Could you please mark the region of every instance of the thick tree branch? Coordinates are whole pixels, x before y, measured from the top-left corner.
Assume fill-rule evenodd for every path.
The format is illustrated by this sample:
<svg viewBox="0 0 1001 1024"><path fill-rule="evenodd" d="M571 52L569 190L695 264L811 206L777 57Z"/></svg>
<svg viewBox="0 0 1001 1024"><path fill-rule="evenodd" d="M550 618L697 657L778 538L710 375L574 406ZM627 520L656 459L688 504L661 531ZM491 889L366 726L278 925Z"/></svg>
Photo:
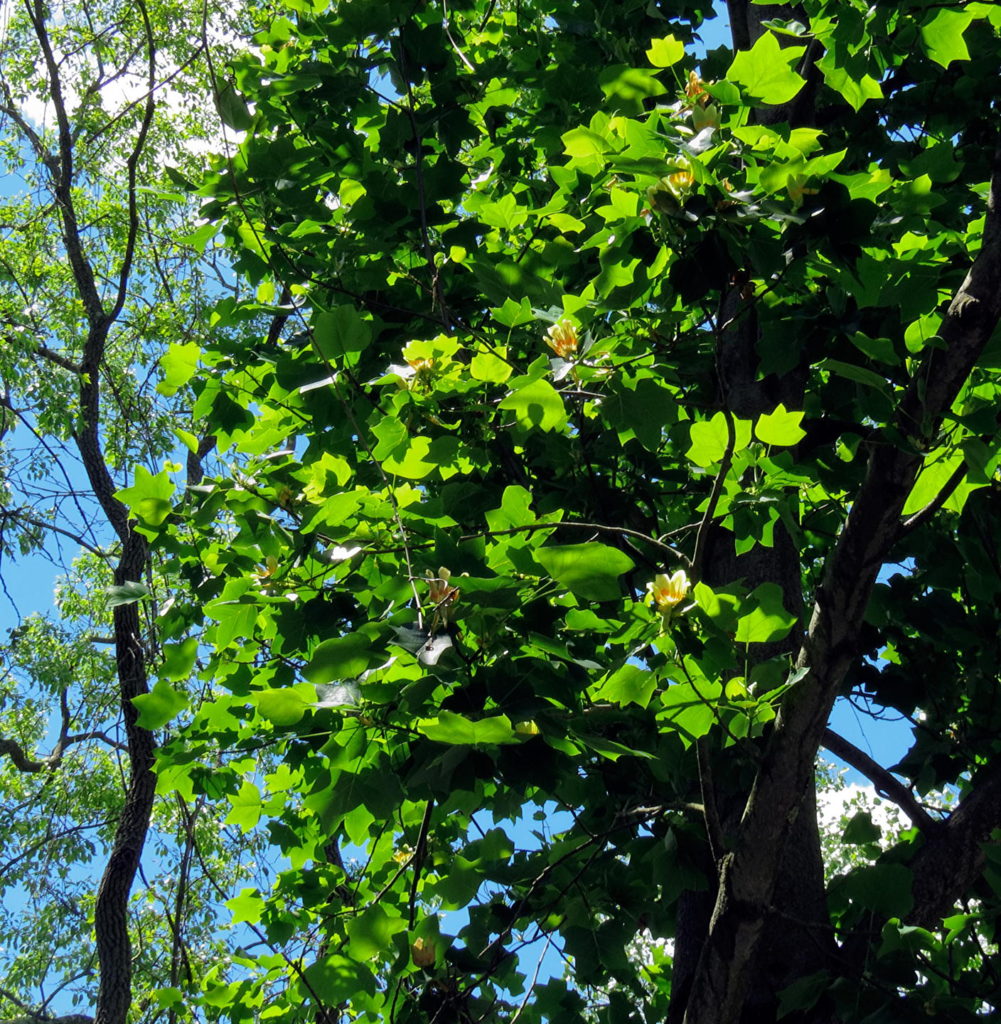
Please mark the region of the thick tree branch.
<svg viewBox="0 0 1001 1024"><path fill-rule="evenodd" d="M148 88L143 116L136 139L126 163L127 179L128 230L124 252L118 276L117 292L114 304L108 315L109 320L116 320L124 307L135 254L139 228L139 220L137 200L137 167L144 151L155 110L156 64L155 41L146 5L137 1L134 6L139 10L143 23L147 49Z"/></svg>
<svg viewBox="0 0 1001 1024"><path fill-rule="evenodd" d="M906 922L928 928L934 928L963 892L969 889L983 871L986 861L984 846L993 831L1001 826L1001 761L996 760L974 777L970 790L950 816L928 837L912 862L914 906Z"/></svg>
<svg viewBox="0 0 1001 1024"><path fill-rule="evenodd" d="M53 189L63 228L63 240L73 275L91 329L102 323L107 328L105 311L95 281L93 270L84 252L72 194L74 175L73 137L58 65L51 43L46 23L47 12L41 0L30 0L28 12L49 80L49 93L56 119L59 157L57 165L51 158L47 162L53 177Z"/></svg>
<svg viewBox="0 0 1001 1024"><path fill-rule="evenodd" d="M914 825L924 831L930 831L937 823L918 802L906 786L864 752L828 727L823 734L823 747L868 778L873 784L878 794L892 801L903 810Z"/></svg>
<svg viewBox="0 0 1001 1024"><path fill-rule="evenodd" d="M38 773L49 767L47 760L34 760L27 755L21 745L15 741L0 737L0 756L7 755L16 769L25 773Z"/></svg>
<svg viewBox="0 0 1001 1024"><path fill-rule="evenodd" d="M36 354L50 362L67 370L75 374L82 373L81 368L78 364L66 357L40 344L35 350Z"/></svg>

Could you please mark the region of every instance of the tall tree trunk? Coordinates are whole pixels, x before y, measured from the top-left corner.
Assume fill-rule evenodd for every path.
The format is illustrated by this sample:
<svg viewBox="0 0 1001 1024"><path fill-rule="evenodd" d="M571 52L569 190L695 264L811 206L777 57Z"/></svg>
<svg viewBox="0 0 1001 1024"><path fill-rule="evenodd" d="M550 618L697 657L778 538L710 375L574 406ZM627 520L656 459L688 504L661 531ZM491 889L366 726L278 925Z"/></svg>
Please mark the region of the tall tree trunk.
<svg viewBox="0 0 1001 1024"><path fill-rule="evenodd" d="M117 585L143 579L149 558L146 540L133 529L126 508L115 496L115 487L101 443L101 383L109 334L122 312L129 289L139 227L137 173L155 110L155 44L144 2L137 0L135 8L145 27L149 91L144 102L143 114L126 165L128 185L123 201L128 225L121 263L97 274L85 247L74 199L76 134L69 115L60 66L50 38L48 20L51 14L40 0L31 0L29 15L49 81L49 90L55 116L58 156L41 157L51 175L53 193L62 229L62 238L88 328L78 370L78 426L74 436L92 492L122 549L114 578ZM127 737L129 779L117 823L112 849L99 887L95 910L95 928L100 974L95 1024L125 1024L131 1003L132 958L128 929L128 900L139 865L153 807L155 787L153 733L139 726L133 698L148 692L146 655L137 603L116 606L113 613L119 698ZM114 282L102 292L97 280Z"/></svg>
<svg viewBox="0 0 1001 1024"><path fill-rule="evenodd" d="M763 1024L776 1018L779 992L794 980L831 965L836 950L827 910L813 774L798 795L796 812L781 859L770 908L758 923L759 953L750 960L755 982L744 1002L739 1019L747 1024ZM754 296L744 292L745 268L736 268L717 313L716 365L718 406L733 418L752 419L772 411L780 402L790 409L802 409L806 368L797 368L779 377L760 377L759 328ZM723 832L723 849L715 851L717 883L713 892L683 893L679 905L669 1024L685 1021L688 1001L719 906L729 850L738 839L741 819L754 779L756 763L745 763L734 773L732 749L701 767L720 776L726 770L730 785L713 785L714 791L732 794L725 805L715 808ZM774 583L782 589L784 607L799 619L788 640L775 644L755 644L749 653L753 664L780 655L794 656L805 626L799 554L783 523L778 522L772 547L757 546L739 558L734 552L733 534L711 523L704 550L696 555L696 569L710 586L724 586L741 580L749 590L762 583ZM795 16L791 8L777 5L757 6L745 0L727 0L735 49L748 49L761 36L763 20ZM809 109L800 103L761 111L759 121L801 123L809 118Z"/></svg>
<svg viewBox="0 0 1001 1024"><path fill-rule="evenodd" d="M871 445L867 472L828 562L796 663L804 675L783 701L774 727L765 741L728 847L718 859L717 886L697 963L691 968L692 950L679 952L687 975L674 993L685 1002L683 1016L672 1007L672 1019L691 1024L728 1024L773 1021L775 993L796 977L809 972L811 962L823 963L831 944L815 869L818 851L812 777L815 760L838 689L856 654L858 634L876 575L899 531L900 514L934 434L1001 318L1001 147L995 154L983 244L939 331L944 345L928 352L898 402L891 428ZM952 856L964 880L976 874L981 855L975 841L960 839L963 825L973 820L977 837L997 818L996 777L987 771L948 825L928 843L914 862L914 890L923 906L913 919L926 924L948 904L954 885L942 879L942 865ZM755 415L759 387L752 316L721 317L719 370L725 407L736 415ZM758 7L741 0L728 0L736 45L750 47L761 32L761 17L790 17L789 9ZM788 609L791 596L777 540L773 561L763 555L762 574L783 586ZM801 96L791 109L774 108L765 119L771 123L809 118ZM822 1005L801 1018L815 1024L831 1019ZM726 579L725 555L711 570Z"/></svg>

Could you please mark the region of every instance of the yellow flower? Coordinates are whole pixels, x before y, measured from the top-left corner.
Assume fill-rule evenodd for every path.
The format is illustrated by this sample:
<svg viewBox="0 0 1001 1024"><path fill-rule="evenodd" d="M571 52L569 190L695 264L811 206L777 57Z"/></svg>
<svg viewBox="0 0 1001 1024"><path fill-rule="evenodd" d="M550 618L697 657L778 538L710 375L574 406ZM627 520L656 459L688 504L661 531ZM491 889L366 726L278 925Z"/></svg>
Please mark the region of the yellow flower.
<svg viewBox="0 0 1001 1024"><path fill-rule="evenodd" d="M572 322L566 318L562 318L548 329L546 343L560 359L568 359L576 353L578 346L578 339L576 329Z"/></svg>
<svg viewBox="0 0 1001 1024"><path fill-rule="evenodd" d="M671 577L664 573L657 574L652 582L647 584L648 598L662 617L664 626L667 625L675 610L686 599L690 586L690 582L684 570L679 568Z"/></svg>
<svg viewBox="0 0 1001 1024"><path fill-rule="evenodd" d="M406 386L409 390L429 390L438 368L434 357L414 357L405 359L412 374L405 382Z"/></svg>
<svg viewBox="0 0 1001 1024"><path fill-rule="evenodd" d="M255 578L262 582L274 577L277 573L279 568L279 564L275 556L270 555L265 559L265 563L256 570L253 574Z"/></svg>
<svg viewBox="0 0 1001 1024"><path fill-rule="evenodd" d="M668 187L675 196L680 198L690 191L695 181L694 173L688 165L666 177L666 182Z"/></svg>
<svg viewBox="0 0 1001 1024"><path fill-rule="evenodd" d="M433 966L436 959L436 950L433 942L418 936L411 945L411 958L415 966L425 968Z"/></svg>
<svg viewBox="0 0 1001 1024"><path fill-rule="evenodd" d="M689 100L696 100L705 95L704 83L695 71L690 71L685 89L685 93Z"/></svg>
<svg viewBox="0 0 1001 1024"><path fill-rule="evenodd" d="M450 584L451 571L443 566L438 571L438 577L428 576L430 602L434 605L435 615L443 622L447 621L449 607L457 601L459 596L459 588Z"/></svg>

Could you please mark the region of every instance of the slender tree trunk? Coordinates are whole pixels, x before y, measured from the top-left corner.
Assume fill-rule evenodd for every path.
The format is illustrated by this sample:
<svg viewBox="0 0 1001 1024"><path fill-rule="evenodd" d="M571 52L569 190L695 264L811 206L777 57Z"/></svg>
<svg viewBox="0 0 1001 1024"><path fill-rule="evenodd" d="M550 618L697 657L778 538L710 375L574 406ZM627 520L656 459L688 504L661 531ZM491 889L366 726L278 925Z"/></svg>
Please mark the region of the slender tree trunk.
<svg viewBox="0 0 1001 1024"><path fill-rule="evenodd" d="M117 607L114 611L116 651L121 706L126 728L130 773L128 789L119 815L114 842L98 891L95 912L95 928L100 971L99 991L95 1024L124 1024L131 1002L131 949L127 918L129 896L139 865L152 810L156 782L153 770L155 744L152 732L136 725L137 712L131 698L147 692L147 676L138 605L134 603ZM138 534L131 533L116 574L116 585L141 578L146 560L146 544Z"/></svg>
<svg viewBox="0 0 1001 1024"><path fill-rule="evenodd" d="M109 334L122 312L129 289L139 227L137 173L155 111L155 45L145 4L138 0L135 8L145 27L149 86L142 118L126 166L128 185L123 201L129 224L120 264L97 275L85 246L74 200L76 136L65 98L60 66L49 35L49 12L39 0L31 0L29 14L49 80L49 89L55 115L58 156L43 160L52 177L52 189L61 225L62 239L88 327L78 371L79 424L74 436L92 492L122 549L115 573L116 585L143 579L148 559L147 541L133 529L126 508L115 496L116 488L101 444L101 382ZM131 1003L132 960L128 928L128 900L139 865L153 807L155 787L153 734L137 724L138 714L132 699L148 692L146 658L138 605L134 603L117 606L113 613L119 696L128 747L129 777L111 851L98 891L95 912L95 931L100 974L95 1024L125 1024ZM97 280L114 282L100 289Z"/></svg>

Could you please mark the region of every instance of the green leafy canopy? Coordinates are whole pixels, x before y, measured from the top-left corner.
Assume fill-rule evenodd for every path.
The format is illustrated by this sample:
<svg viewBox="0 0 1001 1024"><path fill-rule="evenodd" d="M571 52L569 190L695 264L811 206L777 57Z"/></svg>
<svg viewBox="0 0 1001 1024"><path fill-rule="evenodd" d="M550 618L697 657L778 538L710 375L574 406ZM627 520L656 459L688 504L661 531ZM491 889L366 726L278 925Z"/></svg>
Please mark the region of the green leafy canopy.
<svg viewBox="0 0 1001 1024"><path fill-rule="evenodd" d="M203 1008L236 1021L235 1003L293 1019L304 1003L361 1020L621 1020L770 1021L782 1009L819 1005L846 1020L903 1020L939 1004L970 1016L987 1006L992 973L973 932L907 961L915 928L935 928L963 892L985 901L980 934L992 937L997 901L973 869L947 894L933 893L938 848L913 797L900 796L920 827L826 892L813 801L813 762L836 697L851 692L922 722L900 771L921 792L962 781L975 807L990 805L997 676L997 310L971 326L950 303L970 270L996 275L993 213L988 212L999 18L992 4L930 9L810 0L801 14L761 25L757 6L729 4L736 47L705 48L710 5L507 2L294 4L259 34L217 99L222 119L245 134L234 157L216 159L194 187L251 295L218 303L205 347L172 346L164 360L165 389L192 386L195 413L233 471L178 495L165 471L118 493L186 584L163 623L171 641L197 629L206 678L220 691L160 757L160 777L224 799L240 829L265 823L283 865L266 887L231 906L269 945L202 983ZM208 779L189 749L203 743L242 754L267 745L278 761L271 772L237 759ZM143 723L162 724L181 707L164 682L140 703ZM787 841L811 861L800 869L778 857ZM344 688L345 700L318 698L318 687ZM1001 822L977 816L981 838Z"/></svg>

